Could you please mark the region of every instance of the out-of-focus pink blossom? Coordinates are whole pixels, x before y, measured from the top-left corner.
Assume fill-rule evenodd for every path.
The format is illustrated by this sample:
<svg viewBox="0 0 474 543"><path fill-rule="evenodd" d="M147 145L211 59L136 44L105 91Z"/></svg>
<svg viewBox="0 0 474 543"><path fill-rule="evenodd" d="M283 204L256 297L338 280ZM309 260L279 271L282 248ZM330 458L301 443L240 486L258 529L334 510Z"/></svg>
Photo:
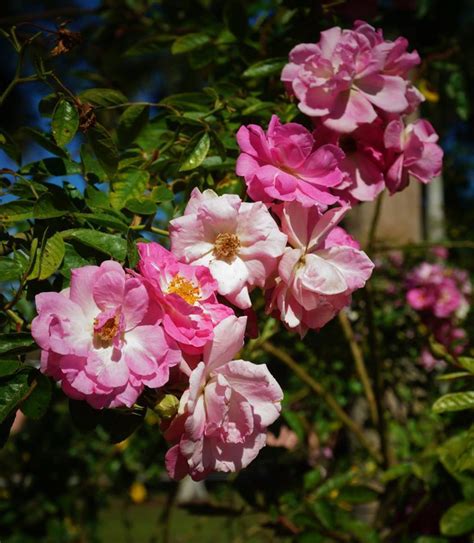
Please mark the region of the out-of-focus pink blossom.
<svg viewBox="0 0 474 543"><path fill-rule="evenodd" d="M249 196L256 201L270 202L275 201L297 201L306 206L318 205L325 207L338 201L338 197L332 194L331 190L340 184L344 176L339 167L339 165L345 154L336 146L330 144L320 145L306 128L296 123L281 124L277 116L273 115L266 134L259 125L242 126L237 133L237 139L241 152L237 161L236 172L245 179Z"/></svg>
<svg viewBox="0 0 474 543"><path fill-rule="evenodd" d="M282 447L287 449L291 451L297 447L299 441L297 434L285 425L283 425L280 429L278 437L271 432L267 432L267 445L271 447Z"/></svg>
<svg viewBox="0 0 474 543"><path fill-rule="evenodd" d="M164 385L168 380L170 367L180 362L181 354L175 342L165 334L150 306L150 300L146 289L139 279L127 275L118 263L107 260L99 266L86 266L72 271L70 288L64 290L60 293L47 292L36 295L37 316L32 323L32 335L42 349L41 370L60 382L65 393L75 399L85 400L95 408L133 405L144 386L157 387Z"/></svg>
<svg viewBox="0 0 474 543"><path fill-rule="evenodd" d="M402 37L393 42L384 40L382 32L365 23L357 21L353 30L342 29L337 27L321 32L320 41L316 44L301 43L291 50L289 58L290 62L284 67L281 78L290 93L295 95L299 102L299 109L308 116L320 118L325 126L342 133L350 133L363 123L372 123L377 117L378 111L401 114L413 107L416 94L408 97L411 85L407 79L408 70L419 63L418 53L406 53L407 43Z"/></svg>
<svg viewBox="0 0 474 543"><path fill-rule="evenodd" d="M421 351L420 363L426 371L430 372L436 369L442 369L446 366L446 362L440 359L435 358L431 352L426 347Z"/></svg>
<svg viewBox="0 0 474 543"><path fill-rule="evenodd" d="M232 309L218 302L216 296L218 285L206 266L193 266L179 262L175 255L156 243L137 243L140 256L139 268L143 281L155 303L154 308L163 325L165 332L174 339L185 353L194 354L202 353L204 346L213 336L213 331L216 324L226 317L233 314Z"/></svg>
<svg viewBox="0 0 474 543"><path fill-rule="evenodd" d="M319 329L335 316L341 309L349 304L351 295L356 289L363 287L370 276L374 265L367 255L358 248L357 244L342 228L334 229L338 222L342 219L348 208L334 208L321 215L317 208L305 208L294 202L280 206L282 229L288 236L289 245L280 262L278 270L279 275L267 311L278 310L282 320L288 328L297 330L302 337L309 328Z"/></svg>
<svg viewBox="0 0 474 543"><path fill-rule="evenodd" d="M429 122L421 119L404 127L403 122L397 119L392 121L387 125L384 135L384 143L388 153L387 163L386 184L391 194L403 190L408 184L410 175L426 185L441 173L443 154L441 147L437 144L438 136Z"/></svg>
<svg viewBox="0 0 474 543"><path fill-rule="evenodd" d="M246 318L233 316L225 319L215 328L213 340L206 345L201 363L190 373L189 386L181 398L178 414L165 433L167 440L174 444L166 454L166 466L171 478L180 479L188 474L195 480L203 480L211 471L232 472L244 468L255 458L266 441L266 428L279 417L283 395L282 390L265 365L258 365L242 360L232 360L243 345L246 322Z"/></svg>
<svg viewBox="0 0 474 543"><path fill-rule="evenodd" d="M263 287L269 275L273 273L277 265L277 260L282 254L286 245L286 237L279 229L267 208L262 202L252 203L243 203L239 196L227 194L219 197L213 190L207 190L202 193L196 188L192 193L184 215L170 222L171 250L180 260L190 264L208 267L218 286L218 292L239 308L248 308L252 305L248 292L256 286Z"/></svg>

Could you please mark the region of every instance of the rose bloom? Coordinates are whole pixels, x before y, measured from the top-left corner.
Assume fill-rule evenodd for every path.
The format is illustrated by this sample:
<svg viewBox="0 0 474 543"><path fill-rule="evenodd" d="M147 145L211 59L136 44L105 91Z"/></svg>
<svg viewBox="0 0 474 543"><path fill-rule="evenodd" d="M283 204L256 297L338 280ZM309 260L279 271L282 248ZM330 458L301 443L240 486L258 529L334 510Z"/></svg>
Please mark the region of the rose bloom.
<svg viewBox="0 0 474 543"><path fill-rule="evenodd" d="M341 228L336 226L349 208L343 207L332 209L322 214L315 208L304 208L295 203L282 205L280 211L283 231L287 234L290 246L286 250L280 262L278 270L279 275L268 306L267 311L278 310L281 319L288 328L297 330L302 337L309 329L319 329L335 316L343 307L349 305L352 292L363 287L370 276L374 265L365 253L359 249L358 243Z"/></svg>
<svg viewBox="0 0 474 543"><path fill-rule="evenodd" d="M310 131L296 123L281 124L277 116L273 114L266 133L257 125L242 126L237 133L237 139L241 152L237 161L236 172L245 179L248 194L253 200L266 202L279 201L297 201L306 206L318 205L324 208L338 201L338 197L331 193L332 189L339 186L343 180L344 176L339 167L344 154L336 145L326 144L316 141Z"/></svg>
<svg viewBox="0 0 474 543"><path fill-rule="evenodd" d="M430 182L441 173L443 156L443 151L437 143L438 136L431 124L427 120L420 119L404 127L402 120L393 120L385 127L384 142L388 155L388 167L386 175L386 184L388 189L392 194L402 190L408 185L410 176L425 184Z"/></svg>
<svg viewBox="0 0 474 543"><path fill-rule="evenodd" d="M212 338L215 325L226 317L233 314L232 309L218 302L216 297L217 285L208 268L203 266L193 266L179 262L175 255L157 243L137 243L140 258L138 266L141 274L137 276L142 280L155 303L155 309L167 335L175 340L183 351L188 354L200 354L208 341Z"/></svg>
<svg viewBox="0 0 474 543"><path fill-rule="evenodd" d="M207 190L202 193L196 188L192 193L184 215L170 222L171 251L181 260L187 263L208 267L218 286L217 291L235 305L244 309L252 307L249 292L256 286L264 287L267 278L276 268L278 258L283 254L287 238L280 231L277 224L263 203L243 203L238 195L227 195L218 196L213 190Z"/></svg>
<svg viewBox="0 0 474 543"><path fill-rule="evenodd" d="M246 322L246 318L231 316L222 321L214 330L214 339L205 346L202 362L189 374L189 387L181 398L178 413L164 434L166 439L174 444L166 455L166 465L169 475L174 479L181 479L188 474L195 480L201 480L213 471L232 472L245 468L257 455L266 442L266 428L278 418L283 397L282 390L265 365L257 365L247 361L233 359L243 345Z"/></svg>
<svg viewBox="0 0 474 543"><path fill-rule="evenodd" d="M292 49L289 58L290 62L283 69L281 78L290 93L295 95L299 102L298 107L307 116L320 118L324 125L339 132L346 133L353 132L361 123L371 123L377 118L377 111L401 114L414 107L421 99L406 78L409 70L419 63L418 53L406 53L407 41L401 38L394 42L384 40L381 31L377 31L365 23L357 22L353 30L342 30L338 26L322 32L318 44L301 44Z"/></svg>
<svg viewBox="0 0 474 543"><path fill-rule="evenodd" d="M41 370L60 382L65 393L74 399L85 400L95 408L125 406L132 406L146 385L155 388L165 384L169 377L169 368L179 363L182 357L176 343L166 335L151 309L150 299L146 289L138 279L127 274L117 262L107 261L99 266L86 266L72 271L70 287L60 292L44 292L36 296L37 317L32 321L32 335L42 350Z"/></svg>

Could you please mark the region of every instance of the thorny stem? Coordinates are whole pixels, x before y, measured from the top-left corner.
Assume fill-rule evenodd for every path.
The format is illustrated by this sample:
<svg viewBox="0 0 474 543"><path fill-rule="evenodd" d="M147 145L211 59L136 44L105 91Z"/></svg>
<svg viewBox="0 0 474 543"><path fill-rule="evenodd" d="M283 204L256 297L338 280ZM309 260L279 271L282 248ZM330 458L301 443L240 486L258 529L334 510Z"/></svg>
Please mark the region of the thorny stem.
<svg viewBox="0 0 474 543"><path fill-rule="evenodd" d="M345 311L341 311L338 316L342 330L350 348L357 372L362 383L369 406L372 421L375 426L378 426L379 414L372 385L366 367L362 351L356 340L351 324Z"/></svg>
<svg viewBox="0 0 474 543"><path fill-rule="evenodd" d="M328 406L340 421L353 433L359 442L378 463L382 463L383 459L379 452L375 450L365 437L363 429L354 421L346 413L339 405L335 398L300 365L289 355L268 341L266 341L261 346L262 349L273 356L278 359L286 365L304 382L319 396L325 401Z"/></svg>

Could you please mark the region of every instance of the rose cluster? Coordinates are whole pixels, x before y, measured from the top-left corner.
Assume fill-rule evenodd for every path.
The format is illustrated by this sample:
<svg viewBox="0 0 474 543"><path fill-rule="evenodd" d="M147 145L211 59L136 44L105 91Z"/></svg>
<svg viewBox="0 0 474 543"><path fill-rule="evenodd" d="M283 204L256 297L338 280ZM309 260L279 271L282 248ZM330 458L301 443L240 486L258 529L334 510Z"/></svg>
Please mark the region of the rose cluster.
<svg viewBox="0 0 474 543"><path fill-rule="evenodd" d="M361 21L356 21L352 30L335 27L322 32L319 43L297 45L290 53L289 63L284 67L281 78L287 90L295 99L301 112L312 119L313 132L296 123L281 124L277 116L273 117L266 132L259 126L251 125L241 128L237 137L242 152L237 163L237 174L244 176L250 197L267 202L277 199L283 201L297 201L306 206L318 205L322 207L336 203L372 201L386 188L392 194L405 188L412 177L425 184L441 173L443 152L437 143L438 137L430 123L423 119L407 122L407 115L413 112L424 98L408 78L410 71L421 62L417 52L407 52L407 39L400 37L393 41L385 40L381 31Z"/></svg>
<svg viewBox="0 0 474 543"><path fill-rule="evenodd" d="M461 324L469 311L472 288L468 273L464 270L447 267L443 262L435 263L424 262L411 271L407 276L406 286L407 290L406 297L408 304L419 314L422 321L431 331L436 341L445 347L449 353L455 356L462 354L466 345L467 335ZM428 349L423 349L421 358L421 362L426 369L431 370L435 367L442 365L442 361L436 359Z"/></svg>
<svg viewBox="0 0 474 543"><path fill-rule="evenodd" d="M171 447L166 456L167 471L176 480L188 474L198 481L213 471L230 472L247 466L265 444L268 426L278 418L283 392L266 367L238 358L248 323L254 316L251 295L256 288L264 290L267 313L278 316L287 328L303 335L310 329L320 329L350 302L352 293L366 285L374 265L356 241L339 224L354 202L375 197L385 185L393 192L406 186L410 174L427 183L439 171L441 155L433 129L425 120L404 127L402 116L413 109L422 98L406 77L409 70L419 61L416 53L406 53L406 40L384 41L381 32L359 22L353 30L332 29L322 33L319 44L296 46L281 76L289 91L297 97L301 111L311 117L314 131L295 123L282 124L274 115L266 132L254 125L240 127L236 137L241 150L236 173L245 179L249 202L233 194L218 195L212 190L193 189L183 215L170 221L170 250L156 243L138 243L139 260L137 270L125 270L113 260L73 270L69 288L59 293L45 292L36 297L38 315L32 323L32 333L42 350L41 370L56 379L69 397L86 401L95 408L133 406L147 387L163 393L181 391L177 413L161 427Z"/></svg>

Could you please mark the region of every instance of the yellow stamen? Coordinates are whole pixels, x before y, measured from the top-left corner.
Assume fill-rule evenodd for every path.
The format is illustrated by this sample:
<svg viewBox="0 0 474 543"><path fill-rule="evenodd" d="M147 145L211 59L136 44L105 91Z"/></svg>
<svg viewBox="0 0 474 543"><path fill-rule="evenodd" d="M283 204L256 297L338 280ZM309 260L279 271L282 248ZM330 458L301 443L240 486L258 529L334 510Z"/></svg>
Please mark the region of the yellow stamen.
<svg viewBox="0 0 474 543"><path fill-rule="evenodd" d="M118 331L119 327L119 316L115 314L115 316L108 319L100 328L95 330L95 335L103 341L111 341L116 335ZM98 326L98 320L97 317L94 321L94 328Z"/></svg>
<svg viewBox="0 0 474 543"><path fill-rule="evenodd" d="M181 276L177 273L169 284L167 292L177 294L188 303L192 306L200 297L200 292L199 287L196 287L192 282Z"/></svg>
<svg viewBox="0 0 474 543"><path fill-rule="evenodd" d="M240 240L237 235L233 234L225 233L219 233L214 243L213 254L219 259L225 260L229 260L235 257L238 253L241 246Z"/></svg>

